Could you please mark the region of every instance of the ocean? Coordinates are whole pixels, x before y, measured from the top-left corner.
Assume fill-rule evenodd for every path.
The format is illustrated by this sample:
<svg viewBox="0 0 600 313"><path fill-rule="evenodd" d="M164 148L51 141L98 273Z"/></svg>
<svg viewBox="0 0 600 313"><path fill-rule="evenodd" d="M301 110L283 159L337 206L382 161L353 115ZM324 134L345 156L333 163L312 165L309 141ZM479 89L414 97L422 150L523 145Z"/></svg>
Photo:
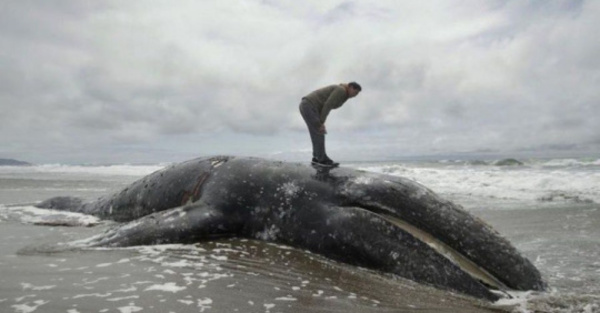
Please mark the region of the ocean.
<svg viewBox="0 0 600 313"><path fill-rule="evenodd" d="M465 312L600 312L600 158L537 159L500 162L493 160L421 160L377 162L357 162L341 165L364 170L401 176L417 181L487 222L511 242L536 265L550 288L545 292L512 292L511 298L489 303L415 283L392 275L339 263L309 252L281 245L237 238L186 245L166 245L108 249L65 250L48 248L70 241L84 239L104 231L114 224L85 215L36 209L33 204L54 196L76 196L91 200L118 191L134 181L169 164L134 165L80 166L56 164L0 167L0 312L63 312L67 313L100 312ZM48 222L57 220L69 226L58 226Z"/></svg>

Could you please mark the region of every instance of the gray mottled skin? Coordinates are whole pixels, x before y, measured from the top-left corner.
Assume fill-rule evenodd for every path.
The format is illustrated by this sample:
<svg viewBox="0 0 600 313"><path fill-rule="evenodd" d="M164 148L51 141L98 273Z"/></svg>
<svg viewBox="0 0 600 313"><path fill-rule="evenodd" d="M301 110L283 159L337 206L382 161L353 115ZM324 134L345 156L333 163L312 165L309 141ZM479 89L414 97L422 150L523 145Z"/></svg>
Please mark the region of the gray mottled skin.
<svg viewBox="0 0 600 313"><path fill-rule="evenodd" d="M50 199L39 204L39 207L81 212L125 223L87 242L91 246L125 246L167 243L187 243L227 236L245 237L281 243L309 250L340 261L393 273L416 281L490 300L498 299L489 289L446 258L390 221L385 216L399 218L429 233L464 255L493 275L510 288L518 290L543 290L545 286L537 269L508 242L489 226L452 203L442 199L423 186L406 179L343 168L336 169L329 173L315 173L314 169L306 165L251 158L227 157L215 157L188 161L151 174L112 196L85 203L76 198L62 197Z"/></svg>

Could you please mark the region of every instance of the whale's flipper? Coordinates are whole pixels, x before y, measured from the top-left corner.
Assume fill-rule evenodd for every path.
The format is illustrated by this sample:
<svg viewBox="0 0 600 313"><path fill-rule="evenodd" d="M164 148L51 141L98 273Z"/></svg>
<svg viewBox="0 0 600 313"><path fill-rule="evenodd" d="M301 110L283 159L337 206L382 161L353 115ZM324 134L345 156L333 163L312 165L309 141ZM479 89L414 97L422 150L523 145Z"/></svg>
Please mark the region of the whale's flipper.
<svg viewBox="0 0 600 313"><path fill-rule="evenodd" d="M220 210L200 201L192 204L152 214L109 230L104 234L79 243L89 246L103 246L116 247L174 243L191 243L225 236L236 233L242 224L236 216L227 216Z"/></svg>

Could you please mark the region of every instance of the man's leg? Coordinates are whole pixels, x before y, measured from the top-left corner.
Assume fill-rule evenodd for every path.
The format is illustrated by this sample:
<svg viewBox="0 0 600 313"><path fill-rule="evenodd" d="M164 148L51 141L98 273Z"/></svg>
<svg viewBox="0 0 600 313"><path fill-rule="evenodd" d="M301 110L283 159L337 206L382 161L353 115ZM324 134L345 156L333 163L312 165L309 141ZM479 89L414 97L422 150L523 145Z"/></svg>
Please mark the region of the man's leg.
<svg viewBox="0 0 600 313"><path fill-rule="evenodd" d="M309 131L311 136L311 140L313 144L313 152L314 158L316 158L318 162L322 162L326 160L325 145L325 135L318 130L318 128L313 128L313 129Z"/></svg>
<svg viewBox="0 0 600 313"><path fill-rule="evenodd" d="M317 159L320 163L326 159L325 146L325 135L319 131L320 125L320 118L317 112L312 108L311 104L303 100L300 105L300 111L302 116L304 120L307 125L311 139L313 150L313 158Z"/></svg>

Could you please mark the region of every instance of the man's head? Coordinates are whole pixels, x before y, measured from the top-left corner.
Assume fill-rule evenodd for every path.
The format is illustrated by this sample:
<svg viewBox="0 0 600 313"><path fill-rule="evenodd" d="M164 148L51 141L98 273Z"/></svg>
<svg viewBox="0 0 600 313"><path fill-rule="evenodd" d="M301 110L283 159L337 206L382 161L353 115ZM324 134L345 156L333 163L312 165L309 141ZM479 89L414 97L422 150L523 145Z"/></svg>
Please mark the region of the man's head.
<svg viewBox="0 0 600 313"><path fill-rule="evenodd" d="M354 82L350 82L348 85L348 94L349 98L352 98L359 94L359 93L362 89L360 85L358 83Z"/></svg>

